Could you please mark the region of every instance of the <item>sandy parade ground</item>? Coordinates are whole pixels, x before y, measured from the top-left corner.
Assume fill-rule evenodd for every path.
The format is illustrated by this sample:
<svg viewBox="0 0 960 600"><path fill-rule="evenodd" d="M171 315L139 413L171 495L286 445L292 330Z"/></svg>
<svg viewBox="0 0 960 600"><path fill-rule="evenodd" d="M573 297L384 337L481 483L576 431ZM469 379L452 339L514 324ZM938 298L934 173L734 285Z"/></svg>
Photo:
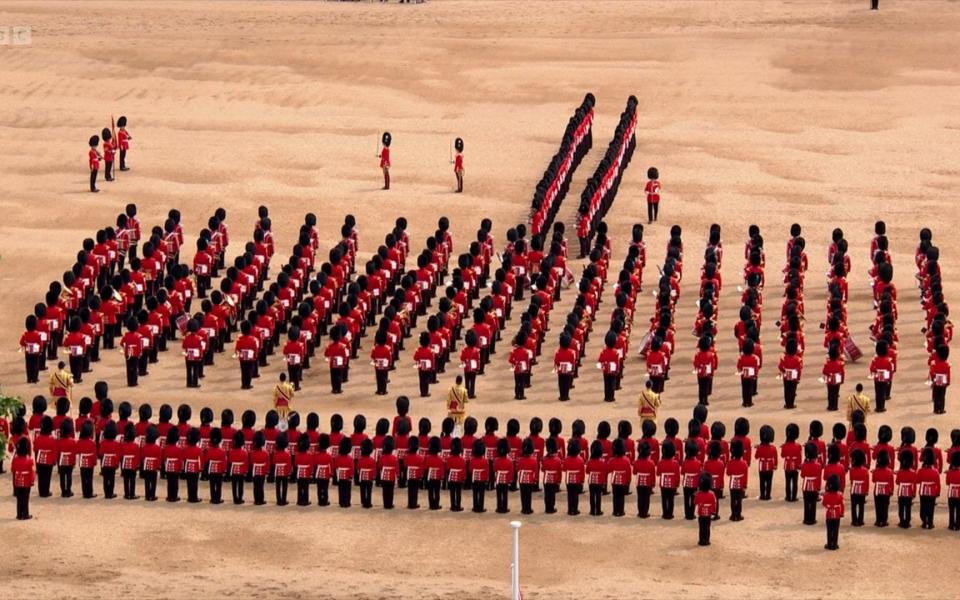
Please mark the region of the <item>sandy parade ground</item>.
<svg viewBox="0 0 960 600"><path fill-rule="evenodd" d="M47 386L25 384L17 342L23 322L48 285L73 263L82 240L113 221L127 202L137 202L144 225L160 224L171 207L182 210L188 260L198 233L218 205L227 208L234 255L250 236L259 204L269 205L281 259L287 256L306 211L320 216L321 256L337 241L344 214L357 217L364 262L401 214L417 250L442 215L449 216L456 252L462 252L485 216L500 247L507 228L527 219L532 191L559 142L568 118L588 90L598 98L592 145L557 216L571 232L580 192L602 156L629 95L639 98L637 149L608 218L617 270L626 253L632 224L647 221L642 192L648 165L659 166L664 191L660 222L646 229L649 263L644 281L654 281L672 223L681 224L690 259L677 318L678 346L661 416L686 422L696 401L696 380L690 373L696 271L711 222L722 225L725 248L718 348L720 363L709 421L750 417L754 441L761 424L774 425L780 444L786 423L822 419L828 429L842 415L825 412L825 389L818 381L827 246L834 226L850 241L850 326L868 356L847 368L848 383L866 382L872 307L867 268L874 221L886 220L900 295L900 367L888 413L868 419L871 441L880 425L938 428L945 449L960 410L951 390L945 416L932 415L912 256L920 227L930 227L940 251L947 301L960 295L956 277L960 138L960 3L943 0L885 0L875 14L864 0L556 1L437 0L421 5L196 0L192 2L0 2L0 27L30 26L30 44L0 46L0 384L28 401ZM24 597L183 597L196 592L241 597L395 598L508 597L511 531L503 515L395 510L351 508L219 506L32 497L33 521L16 522L9 474L0 478L0 586ZM840 552L824 552L824 526L802 527L800 505L784 503L782 470L774 481L774 502L758 503L755 466L743 523L715 523L711 548L697 548L694 522L636 519L633 495L625 518L604 517L543 515L539 496L521 531L521 582L525 598L718 597L955 597L958 534L947 530L944 499L933 531L842 527ZM775 358L784 242L792 222L802 223L811 265L807 286L807 337L812 343L796 411L785 412L771 357L754 408L741 409L734 337L742 247L749 223L759 224L766 240L769 273L762 336ZM475 417L531 419L585 420L591 440L599 420L636 419L636 399L646 377L641 359L632 354L616 404L602 403L602 378L592 365L609 322L613 293L607 289L571 403L560 404L550 365L560 325L549 332L525 402L515 402L504 342L468 410ZM94 381L107 380L115 402L189 404L200 407L266 410L282 360L276 355L251 391L240 392L239 370L228 354L219 355L199 390L186 390L178 352L167 352L135 391L124 388L122 356L109 351L74 393L92 396ZM374 396L373 368L357 360L343 396L331 396L327 367L317 359L294 403L300 413L317 411L325 427L331 414L393 417L396 394L417 395L409 341L386 397ZM86 139L108 124L111 115L126 114L134 141L126 171L94 195L87 192ZM440 421L455 369L448 369L430 399L414 398L412 416ZM384 128L393 132L393 190L383 192L374 146ZM456 135L466 140L466 193L456 196L448 146ZM638 322L653 314L653 298L645 292L637 302ZM555 324L569 312L575 295L568 290L554 312ZM505 343L519 326L516 317L504 333ZM646 327L634 326L634 347Z"/></svg>

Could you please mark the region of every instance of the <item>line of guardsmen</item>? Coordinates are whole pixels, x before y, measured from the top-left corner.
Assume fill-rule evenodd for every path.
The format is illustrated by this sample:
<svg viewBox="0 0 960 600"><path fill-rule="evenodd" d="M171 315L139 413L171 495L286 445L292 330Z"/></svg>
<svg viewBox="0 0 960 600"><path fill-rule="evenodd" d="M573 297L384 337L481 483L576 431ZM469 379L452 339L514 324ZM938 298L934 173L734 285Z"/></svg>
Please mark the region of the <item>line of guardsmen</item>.
<svg viewBox="0 0 960 600"><path fill-rule="evenodd" d="M407 489L407 508L419 508L420 490L426 490L429 509L441 509L441 489L449 490L451 511L462 511L462 491L471 490L473 512L485 512L486 491L495 491L497 513L509 513L510 492L519 491L522 514L533 514L533 493L542 492L545 513L556 513L560 486L566 487L567 515L578 516L580 495L587 492L591 516L603 515L603 498L611 491L614 517L626 516L626 497L635 492L637 517L649 518L652 494L659 492L662 518L673 519L675 499L681 494L684 519L700 519L700 543L709 543L709 521L719 519L719 501L730 491L730 520L740 522L753 461L757 463L760 501L770 501L774 474L782 462L787 502L803 501L803 524L816 524L816 503L823 500L828 528L828 546L837 547L837 525L844 512L844 494L849 490L852 526L864 525L864 507L872 482L877 527L887 527L890 499L896 497L900 528L910 528L913 500L919 496L922 528L933 529L936 500L941 494L941 474L945 466L950 530L960 530L960 428L951 432L952 447L943 452L936 429L926 430L924 447L917 447L914 429L902 427L899 446L892 446L893 430L885 424L878 429L876 444L869 443L862 413L855 413L853 428L837 422L826 442L821 421L811 421L807 440L801 443L799 425L787 424L784 442L777 448L773 427L762 425L756 448L751 441L749 420L739 417L729 440L722 421L706 426L707 408L698 404L683 436L676 418L664 421L665 438L657 439L656 419L641 419L642 436L634 440L631 422L619 421L615 437L609 423L601 420L592 441L585 436L585 423L578 419L571 424L571 437L563 439L563 422L550 418L546 437L543 420L533 417L523 438L519 420L509 419L502 437L497 418L487 417L481 435L478 420L467 416L460 432L453 417L444 419L436 436L429 418L420 418L414 431L407 397L399 397L393 422L380 417L370 437L365 416L355 415L351 432L345 432L343 416L331 414L328 432L321 432L319 414L308 413L304 431L297 412L282 421L276 411L267 412L259 429L255 412L246 410L237 429L231 409L223 410L217 427L211 408L200 409L199 427L191 423L193 412L189 405L178 406L175 421L172 406L162 405L156 422L150 404L140 406L135 421L131 403L121 402L114 413L113 401L103 394L96 402L82 398L76 418L66 397L57 399L55 416L50 417L45 397L35 397L29 420L20 415L11 422L9 448L16 454L11 465L20 518L29 517L27 504L35 476L40 497L50 497L54 468L58 470L61 496L72 497L73 469L79 468L82 497L94 498L94 470L99 466L104 497L114 499L117 473L122 478L124 499L137 500L137 479L144 481L146 501L156 501L158 480L166 480L166 501L179 502L181 480L186 486L188 503L200 502L199 481L209 481L211 503L222 503L224 482L230 482L233 503L244 504L245 485L252 484L254 504L265 505L265 484L274 484L277 505L286 505L288 485L295 485L297 505L309 505L314 488L318 505L328 506L330 486L337 488L339 506L350 507L353 486L359 486L362 507L371 508L374 486L381 487L383 508L393 508L395 489Z"/></svg>

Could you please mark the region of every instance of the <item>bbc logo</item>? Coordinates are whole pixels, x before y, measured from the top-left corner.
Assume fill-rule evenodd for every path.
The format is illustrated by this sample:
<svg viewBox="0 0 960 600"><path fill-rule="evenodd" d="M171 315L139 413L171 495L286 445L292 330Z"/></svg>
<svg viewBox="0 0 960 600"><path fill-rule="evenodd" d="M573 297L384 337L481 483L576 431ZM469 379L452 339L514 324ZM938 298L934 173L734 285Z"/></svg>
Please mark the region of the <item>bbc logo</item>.
<svg viewBox="0 0 960 600"><path fill-rule="evenodd" d="M4 26L0 26L0 46L27 46L32 44L32 28L29 26L16 26L10 27Z"/></svg>

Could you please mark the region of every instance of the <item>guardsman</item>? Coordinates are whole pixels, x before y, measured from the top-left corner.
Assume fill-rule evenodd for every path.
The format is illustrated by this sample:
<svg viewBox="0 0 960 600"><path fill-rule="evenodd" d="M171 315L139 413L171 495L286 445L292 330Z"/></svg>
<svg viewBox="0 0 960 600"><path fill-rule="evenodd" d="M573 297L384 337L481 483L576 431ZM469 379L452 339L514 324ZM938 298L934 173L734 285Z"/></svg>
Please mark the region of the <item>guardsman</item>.
<svg viewBox="0 0 960 600"><path fill-rule="evenodd" d="M32 518L29 512L29 500L35 477L34 470L34 462L30 455L30 444L28 439L24 437L18 440L15 447L16 454L11 463L12 478L17 507L17 520L27 520Z"/></svg>
<svg viewBox="0 0 960 600"><path fill-rule="evenodd" d="M464 144L463 139L458 137L454 142L456 153L454 161L454 170L457 182L457 193L462 193L463 189L463 174L464 170L463 159L463 154Z"/></svg>
<svg viewBox="0 0 960 600"><path fill-rule="evenodd" d="M384 132L381 141L383 146L378 156L380 159L380 167L383 173L384 181L384 185L383 190L390 190L390 173L389 173L391 164L390 151L390 146L392 142L392 135L388 132Z"/></svg>
<svg viewBox="0 0 960 600"><path fill-rule="evenodd" d="M100 162L102 156L98 150L100 139L98 136L94 135L89 138L89 146L88 159L90 174L90 192L95 193L100 192L96 185Z"/></svg>
<svg viewBox="0 0 960 600"><path fill-rule="evenodd" d="M105 180L109 182L114 180L113 173L113 164L114 160L115 146L112 134L109 128L103 128L101 135L103 142L103 157L105 165Z"/></svg>
<svg viewBox="0 0 960 600"><path fill-rule="evenodd" d="M638 415L640 419L641 427L645 421L651 421L656 424L658 411L661 405L660 395L653 391L652 386L652 382L648 379L645 385L645 389L641 392L638 402Z"/></svg>
<svg viewBox="0 0 960 600"><path fill-rule="evenodd" d="M126 129L127 119L125 116L120 116L117 121L117 126L119 130L117 134L117 143L119 147L119 171L128 171L129 169L126 165L125 160L126 154L129 148L129 142L133 138Z"/></svg>
<svg viewBox="0 0 960 600"><path fill-rule="evenodd" d="M846 413L848 422L852 429L853 423L853 413L858 410L862 412L865 418L871 409L870 399L863 392L863 385L859 382L856 386L856 391L847 398L847 408Z"/></svg>

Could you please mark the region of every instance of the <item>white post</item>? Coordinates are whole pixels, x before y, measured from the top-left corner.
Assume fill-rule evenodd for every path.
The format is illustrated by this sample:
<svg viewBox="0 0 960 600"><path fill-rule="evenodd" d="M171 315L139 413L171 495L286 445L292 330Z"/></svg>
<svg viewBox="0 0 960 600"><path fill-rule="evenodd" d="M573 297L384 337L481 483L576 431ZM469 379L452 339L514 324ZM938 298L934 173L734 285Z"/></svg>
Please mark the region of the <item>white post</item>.
<svg viewBox="0 0 960 600"><path fill-rule="evenodd" d="M511 596L512 600L521 600L519 580L519 529L522 525L520 521L511 521L510 524L513 530L513 552L511 569L512 579L512 592Z"/></svg>

